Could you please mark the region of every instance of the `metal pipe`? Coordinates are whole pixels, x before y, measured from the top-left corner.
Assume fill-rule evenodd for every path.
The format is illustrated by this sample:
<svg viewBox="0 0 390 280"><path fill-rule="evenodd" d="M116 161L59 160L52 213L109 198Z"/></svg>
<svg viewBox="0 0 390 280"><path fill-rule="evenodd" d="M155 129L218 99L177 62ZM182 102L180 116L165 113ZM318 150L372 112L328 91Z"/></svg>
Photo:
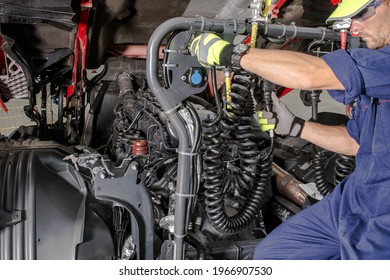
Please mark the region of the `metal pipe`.
<svg viewBox="0 0 390 280"><path fill-rule="evenodd" d="M325 28L299 27L294 24L289 25L279 24L270 24L263 22L259 24L259 33L265 36L277 37L281 38L283 37L292 38L313 39L321 41L327 40L340 41L340 37L339 33Z"/></svg>
<svg viewBox="0 0 390 280"><path fill-rule="evenodd" d="M294 202L301 206L303 206L308 195L299 185L303 183L298 180L292 175L287 172L279 166L273 162L272 169L276 179L276 187L278 192L282 194Z"/></svg>
<svg viewBox="0 0 390 280"><path fill-rule="evenodd" d="M175 113L170 119L178 134L179 140L177 182L175 196L175 209L174 232L174 259L180 260L184 259L184 239L187 233L189 217L189 210L193 207L190 205L191 199L195 194L191 193L192 188L191 183L193 177L192 159L189 139L185 125L182 119L179 115L179 113Z"/></svg>
<svg viewBox="0 0 390 280"><path fill-rule="evenodd" d="M177 133L179 141L178 156L178 164L177 183L175 195L175 210L174 233L174 252L173 259L184 259L184 239L187 233L188 224L190 211L195 193L192 193L197 189L192 186L193 170L192 165L194 155L192 153L190 136L184 121L178 112L176 106L180 104L171 104L166 97L171 89L166 89L161 86L158 77L158 53L161 44L166 35L175 30L186 29L190 29L194 19L182 18L175 18L165 22L155 30L150 39L148 46L146 69L148 84L161 105L166 114L170 120Z"/></svg>

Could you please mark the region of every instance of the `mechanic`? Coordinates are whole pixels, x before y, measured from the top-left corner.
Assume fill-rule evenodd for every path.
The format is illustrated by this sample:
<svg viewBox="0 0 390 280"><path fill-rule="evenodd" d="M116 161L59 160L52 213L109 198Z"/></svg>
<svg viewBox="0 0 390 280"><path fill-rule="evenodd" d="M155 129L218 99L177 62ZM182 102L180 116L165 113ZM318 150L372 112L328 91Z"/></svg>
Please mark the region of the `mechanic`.
<svg viewBox="0 0 390 280"><path fill-rule="evenodd" d="M345 126L327 126L297 118L274 96L273 113L259 112L260 122L264 130L275 128L277 134L299 137L328 150L348 155L356 155L356 170L337 186L330 195L284 222L259 243L255 250L254 259L390 259L390 127L389 122L390 116L390 0L343 0L327 20L336 20L352 18L350 31L358 35L365 41L368 48L335 51L320 58L296 52L279 50L257 49L238 51L232 45L213 34L209 33L198 36L191 44L190 50L203 65L238 65L276 84L291 88L312 90L319 89L326 89L334 99L345 104L356 103L352 117Z"/></svg>

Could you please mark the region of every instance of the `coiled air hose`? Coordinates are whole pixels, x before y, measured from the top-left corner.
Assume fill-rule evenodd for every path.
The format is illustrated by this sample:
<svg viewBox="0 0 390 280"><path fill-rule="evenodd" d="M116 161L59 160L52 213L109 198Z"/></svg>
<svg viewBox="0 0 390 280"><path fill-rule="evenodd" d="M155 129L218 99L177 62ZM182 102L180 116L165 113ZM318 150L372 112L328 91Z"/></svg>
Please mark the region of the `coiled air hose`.
<svg viewBox="0 0 390 280"><path fill-rule="evenodd" d="M255 84L247 73L242 73L234 76L231 88L231 101L225 100L226 104L223 110L223 117L221 121L208 128L203 134L203 166L204 180L205 210L212 225L220 232L226 234L235 234L249 226L259 214L264 203L269 199L271 191L270 177L272 168L272 159L264 160L267 151L259 151L257 145L252 141L253 135L251 131L251 117L254 112L254 104L250 90ZM234 216L227 215L224 201L226 197L240 199L240 207ZM235 143L238 148L238 156L228 163L229 169L224 161L228 143ZM232 172L227 176L226 171Z"/></svg>
<svg viewBox="0 0 390 280"><path fill-rule="evenodd" d="M332 192L334 187L330 184L328 182L326 179L325 168L325 163L326 157L325 159L325 155L322 151L315 154L314 154L313 158L314 178L315 183L317 189L321 195L325 196L330 193Z"/></svg>
<svg viewBox="0 0 390 280"><path fill-rule="evenodd" d="M339 154L339 158L336 159L335 164L336 162L335 173L335 183L338 184L355 170L355 161L354 157Z"/></svg>
<svg viewBox="0 0 390 280"><path fill-rule="evenodd" d="M328 194L333 191L334 187L328 183L325 177L325 162L326 158L323 152L319 152L313 156L314 178L316 185L318 191L324 196ZM347 177L354 171L355 167L355 162L354 157L339 154L337 159L335 161L336 165L334 169L334 182L336 186L338 184Z"/></svg>

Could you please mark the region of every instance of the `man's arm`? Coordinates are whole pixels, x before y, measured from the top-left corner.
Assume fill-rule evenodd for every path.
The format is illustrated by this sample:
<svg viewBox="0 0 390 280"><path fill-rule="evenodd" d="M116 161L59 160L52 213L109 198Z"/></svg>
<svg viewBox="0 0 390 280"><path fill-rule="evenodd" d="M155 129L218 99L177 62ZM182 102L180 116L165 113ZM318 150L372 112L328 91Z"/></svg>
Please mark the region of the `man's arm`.
<svg viewBox="0 0 390 280"><path fill-rule="evenodd" d="M351 155L355 156L359 148L359 144L351 137L347 131L346 127L342 126L328 126L312 122L306 121L303 127L300 137L310 142L327 150L346 155Z"/></svg>
<svg viewBox="0 0 390 280"><path fill-rule="evenodd" d="M309 90L322 89L344 90L344 86L342 85L326 62L321 58L301 53L289 51L265 49L251 49L248 53L242 56L240 63L241 67L262 77L274 83L285 87L292 88Z"/></svg>
<svg viewBox="0 0 390 280"><path fill-rule="evenodd" d="M302 53L287 51L263 49L251 49L248 54L242 56L240 63L243 68L260 76L274 83L287 87L301 89L326 89L343 90L344 88L331 69L323 59ZM328 126L306 121L301 132L300 137L310 142L327 150L347 155L355 155L360 147L349 134L344 126ZM283 114L279 111L278 118L280 119Z"/></svg>
<svg viewBox="0 0 390 280"><path fill-rule="evenodd" d="M287 135L295 137L300 137L314 144L330 151L347 155L356 155L359 148L359 146L353 138L349 134L345 126L330 126L302 120L294 115L281 100L277 97L274 91L271 95L273 103L272 112L263 112L265 111L258 112L259 122L260 126L263 131L268 131L274 128L274 132L279 135Z"/></svg>
<svg viewBox="0 0 390 280"><path fill-rule="evenodd" d="M289 51L251 48L249 52L241 57L240 64L241 67L262 77L276 84L286 87L300 89L323 89L344 90L344 87L326 62L321 58L301 53ZM299 136L304 139L328 150L348 155L355 155L360 147L356 142L348 133L345 127L338 127L326 126L311 122L296 121L297 118L290 112L285 105L280 102L274 93L273 99L274 107L279 124L269 122L273 117L260 116L260 125L269 129L270 125L274 127L276 133L283 135ZM214 34L203 34L196 38L191 45L190 49L191 55L196 55L199 61L205 65L227 65L231 58L232 48ZM282 123L288 125L280 125Z"/></svg>
<svg viewBox="0 0 390 280"><path fill-rule="evenodd" d="M344 87L333 72L327 63L321 58L306 54L292 51L264 49L251 48L248 53L242 55L240 61L240 66L245 69L262 77L274 83L288 88L303 89L307 90L322 89L344 90ZM197 56L199 62L203 65L221 65L228 66L233 63L232 58L234 47L228 42L223 40L214 33L206 33L195 38L192 42L189 48L190 52L193 56Z"/></svg>

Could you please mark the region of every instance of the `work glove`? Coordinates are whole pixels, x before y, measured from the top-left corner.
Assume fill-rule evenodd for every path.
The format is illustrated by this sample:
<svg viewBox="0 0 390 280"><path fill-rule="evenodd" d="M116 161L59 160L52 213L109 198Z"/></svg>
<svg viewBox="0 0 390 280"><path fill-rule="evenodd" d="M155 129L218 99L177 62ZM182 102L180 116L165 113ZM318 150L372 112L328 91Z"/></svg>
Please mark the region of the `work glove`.
<svg viewBox="0 0 390 280"><path fill-rule="evenodd" d="M266 132L272 130L274 130L276 125L276 118L274 117L274 113L265 111L259 111L258 114L259 119L258 121L260 125L261 129L261 130Z"/></svg>
<svg viewBox="0 0 390 280"><path fill-rule="evenodd" d="M263 131L268 131L274 129L275 133L279 135L289 135L295 137L300 137L304 124L304 120L292 114L285 104L279 100L275 93L272 93L271 95L273 103L273 113L269 112L262 111L258 112L259 122L260 126Z"/></svg>
<svg viewBox="0 0 390 280"><path fill-rule="evenodd" d="M199 62L204 66L227 66L231 64L231 59L232 51L234 46L228 42L223 40L215 34L211 33L204 33L204 34L197 36L192 42L189 49L192 56L196 56Z"/></svg>

